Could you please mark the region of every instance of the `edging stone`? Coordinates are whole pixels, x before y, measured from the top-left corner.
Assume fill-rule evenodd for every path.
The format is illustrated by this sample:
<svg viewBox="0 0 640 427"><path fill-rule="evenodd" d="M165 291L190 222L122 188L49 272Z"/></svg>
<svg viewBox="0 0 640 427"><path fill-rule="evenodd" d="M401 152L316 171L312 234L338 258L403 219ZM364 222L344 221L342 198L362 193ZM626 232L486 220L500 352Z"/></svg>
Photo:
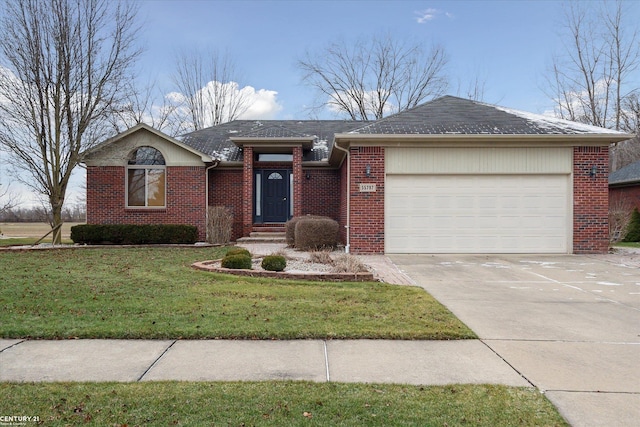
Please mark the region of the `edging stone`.
<svg viewBox="0 0 640 427"><path fill-rule="evenodd" d="M321 281L331 281L335 282L344 281L355 281L359 282L370 281L375 281L373 274L369 272L363 273L325 273L321 272L315 273L290 273L285 271L279 272L258 270L236 269L230 269L216 266L212 264L219 262L221 260L206 260L208 261L197 262L192 264L192 268L199 270L227 274L249 277L260 277L281 279L296 280Z"/></svg>

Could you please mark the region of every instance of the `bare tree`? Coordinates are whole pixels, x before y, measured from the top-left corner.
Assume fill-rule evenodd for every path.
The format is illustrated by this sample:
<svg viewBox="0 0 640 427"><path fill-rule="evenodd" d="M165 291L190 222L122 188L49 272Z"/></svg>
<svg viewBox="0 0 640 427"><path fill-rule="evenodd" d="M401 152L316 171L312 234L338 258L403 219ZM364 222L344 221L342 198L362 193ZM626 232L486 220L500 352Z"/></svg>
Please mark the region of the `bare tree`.
<svg viewBox="0 0 640 427"><path fill-rule="evenodd" d="M19 203L19 198L15 193L11 192L8 186L3 187L0 183L0 217L6 212L16 207Z"/></svg>
<svg viewBox="0 0 640 427"><path fill-rule="evenodd" d="M16 174L18 179L44 196L51 207L53 228L61 224L63 205L72 170L82 161L83 152L103 138L111 131L107 119L114 105L120 104L131 67L139 53L134 44L138 28L135 23L136 7L131 3L102 0L10 0L3 3L3 11L0 28L0 134L0 144L12 154L14 167L27 173L28 179ZM54 243L59 243L61 236L58 232L54 237Z"/></svg>
<svg viewBox="0 0 640 427"><path fill-rule="evenodd" d="M560 117L594 125L619 130L634 131L625 127L627 121L624 107L628 97L639 89L640 81L633 75L640 64L640 48L636 23L623 18L630 16L625 10L625 4L621 0L614 2L603 2L600 9L590 9L595 3L586 3L572 2L565 11L565 51L554 59L547 78L549 85L547 93L556 104L556 112Z"/></svg>
<svg viewBox="0 0 640 427"><path fill-rule="evenodd" d="M189 50L176 53L176 69L172 79L179 93L173 93L174 100L178 102L178 112L182 112L185 121L190 130L197 130L222 123L234 120L249 108L249 100L245 93L233 79L239 79L234 63L228 54L221 54L217 51Z"/></svg>
<svg viewBox="0 0 640 427"><path fill-rule="evenodd" d="M426 50L422 44L397 41L391 35L387 34L365 39L361 39L349 46L345 41L333 42L316 54L308 52L303 58L297 61L297 66L301 70L303 82L317 90L322 99L316 108L328 107L355 120L379 119L384 116L411 108L426 100L442 95L447 88L448 82L445 72L447 57L443 47L435 45Z"/></svg>
<svg viewBox="0 0 640 427"><path fill-rule="evenodd" d="M145 123L169 135L174 136L186 133L189 129L177 115L178 105L174 102L159 89L155 83L151 83L141 90L131 85L130 89L124 91L128 96L119 105L115 105L110 120L115 132L119 133L125 130L141 123ZM155 102L162 100L159 105Z"/></svg>

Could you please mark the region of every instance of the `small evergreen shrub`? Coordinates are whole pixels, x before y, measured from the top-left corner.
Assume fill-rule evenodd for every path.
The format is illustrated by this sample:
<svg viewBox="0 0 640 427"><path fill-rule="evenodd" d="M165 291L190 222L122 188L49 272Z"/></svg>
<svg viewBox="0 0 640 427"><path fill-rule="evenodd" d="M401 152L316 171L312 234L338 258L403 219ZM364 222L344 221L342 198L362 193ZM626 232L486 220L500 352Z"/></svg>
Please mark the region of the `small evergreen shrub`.
<svg viewBox="0 0 640 427"><path fill-rule="evenodd" d="M189 225L183 225L161 224L157 225L147 224L143 225L123 224L82 224L71 227L71 238L75 243L82 244L103 244L126 245L149 244L193 244L197 241L198 235L198 231L197 227Z"/></svg>
<svg viewBox="0 0 640 427"><path fill-rule="evenodd" d="M315 218L307 219L306 218L298 221L295 228L295 248L302 250L316 250L330 248L334 248L337 244L338 240L339 226L338 222L329 218Z"/></svg>
<svg viewBox="0 0 640 427"><path fill-rule="evenodd" d="M230 249L226 254L226 256L233 255L239 255L237 254L245 255L251 257L251 254L247 249L239 247L237 247Z"/></svg>
<svg viewBox="0 0 640 427"><path fill-rule="evenodd" d="M283 271L286 266L286 260L284 256L278 255L271 255L264 257L261 265L264 270L273 271Z"/></svg>
<svg viewBox="0 0 640 427"><path fill-rule="evenodd" d="M640 242L640 213L637 208L634 210L627 228L627 232L623 241L626 242Z"/></svg>
<svg viewBox="0 0 640 427"><path fill-rule="evenodd" d="M250 256L243 254L237 254L233 255L228 255L223 258L220 265L224 268L233 269L252 269L252 261Z"/></svg>
<svg viewBox="0 0 640 427"><path fill-rule="evenodd" d="M303 216L295 217L285 223L285 237L287 245L293 247L295 246L295 229L297 222L304 219L325 218L327 217L312 215L307 215Z"/></svg>

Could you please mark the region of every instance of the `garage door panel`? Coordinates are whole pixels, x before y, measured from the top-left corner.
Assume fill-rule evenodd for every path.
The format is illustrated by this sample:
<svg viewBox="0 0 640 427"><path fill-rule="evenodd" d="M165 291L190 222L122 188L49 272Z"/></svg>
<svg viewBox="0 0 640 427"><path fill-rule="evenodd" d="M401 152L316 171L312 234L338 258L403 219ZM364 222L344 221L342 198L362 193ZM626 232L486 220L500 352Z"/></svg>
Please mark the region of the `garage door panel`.
<svg viewBox="0 0 640 427"><path fill-rule="evenodd" d="M388 253L566 253L568 245L569 175L387 175L385 203L386 232L385 245Z"/></svg>

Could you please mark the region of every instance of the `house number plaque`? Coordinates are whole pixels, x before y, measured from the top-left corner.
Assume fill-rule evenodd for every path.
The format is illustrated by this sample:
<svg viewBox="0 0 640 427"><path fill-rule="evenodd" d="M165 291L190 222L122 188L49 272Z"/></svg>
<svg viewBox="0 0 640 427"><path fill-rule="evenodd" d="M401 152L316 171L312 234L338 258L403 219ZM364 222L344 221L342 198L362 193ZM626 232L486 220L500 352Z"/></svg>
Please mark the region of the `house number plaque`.
<svg viewBox="0 0 640 427"><path fill-rule="evenodd" d="M361 183L360 185L359 183L359 191L362 192L376 192L376 184L365 184Z"/></svg>

